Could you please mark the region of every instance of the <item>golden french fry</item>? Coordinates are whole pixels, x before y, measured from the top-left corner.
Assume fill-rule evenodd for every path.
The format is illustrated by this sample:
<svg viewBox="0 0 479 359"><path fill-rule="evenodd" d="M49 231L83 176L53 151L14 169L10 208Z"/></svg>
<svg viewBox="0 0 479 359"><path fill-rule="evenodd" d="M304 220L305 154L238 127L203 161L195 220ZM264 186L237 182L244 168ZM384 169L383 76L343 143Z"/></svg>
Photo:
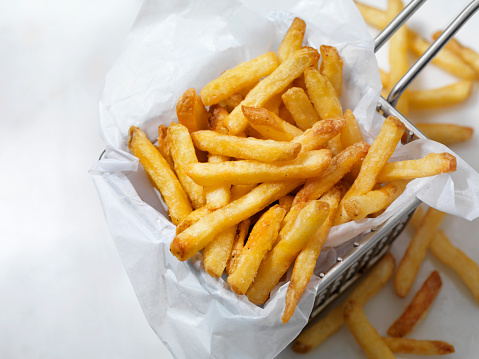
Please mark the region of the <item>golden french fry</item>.
<svg viewBox="0 0 479 359"><path fill-rule="evenodd" d="M287 194L301 184L304 180L282 181L284 182L263 183L256 187L248 193L225 206L202 218L197 222L183 231L174 238L170 246L170 250L178 259L183 261L189 259L196 253L207 245L213 238L224 230L250 217L264 208L271 203Z"/></svg>
<svg viewBox="0 0 479 359"><path fill-rule="evenodd" d="M200 219L208 214L212 213L212 212L206 205L204 206L199 208L189 213L176 227L176 234L180 233L190 226L195 223Z"/></svg>
<svg viewBox="0 0 479 359"><path fill-rule="evenodd" d="M230 199L230 184L224 184L222 185L215 185L204 187L207 207L211 210L214 210L222 207L229 203ZM208 163L213 163L215 164L227 162L229 161L229 157L218 155L208 154Z"/></svg>
<svg viewBox="0 0 479 359"><path fill-rule="evenodd" d="M275 205L266 211L255 224L249 236L246 244L238 259L236 267L233 273L227 277L227 281L234 292L241 295L245 294L254 279L261 262L268 251L272 248L273 244L276 240L281 222L286 214L286 210L279 205Z"/></svg>
<svg viewBox="0 0 479 359"><path fill-rule="evenodd" d="M287 323L293 314L298 303L306 287L309 282L315 268L317 259L331 227L332 221L340 200L342 189L342 185L336 185L327 192L320 200L328 204L329 208L328 216L324 222L314 235L309 239L306 245L301 251L297 257L294 264L292 276L288 288L286 296L286 303L282 318L283 323Z"/></svg>
<svg viewBox="0 0 479 359"><path fill-rule="evenodd" d="M355 144L355 143L363 141L363 138L357 121L352 111L349 109L345 111L344 116L345 124L341 131L341 135L342 147L346 148Z"/></svg>
<svg viewBox="0 0 479 359"><path fill-rule="evenodd" d="M209 129L224 135L228 135L228 131L226 127L223 126L223 122L226 117L227 117L229 113L228 112L225 108L220 105L212 105L209 109L210 114L209 123Z"/></svg>
<svg viewBox="0 0 479 359"><path fill-rule="evenodd" d="M249 185L235 185L231 186L231 200L235 200L245 195L253 190L257 185L258 184L251 184Z"/></svg>
<svg viewBox="0 0 479 359"><path fill-rule="evenodd" d="M228 228L219 234L210 242L205 247L203 253L203 262L205 270L211 277L220 277L224 271L231 254L235 238L237 227L237 225L233 225L232 227Z"/></svg>
<svg viewBox="0 0 479 359"><path fill-rule="evenodd" d="M283 102L280 105L279 110L279 114L278 116L287 122L293 125L297 125L293 117L285 105L283 100Z"/></svg>
<svg viewBox="0 0 479 359"><path fill-rule="evenodd" d="M309 67L304 72L305 81L309 96L317 113L321 119L325 119L333 117L340 117L343 115L342 108L335 90L328 78L321 74L319 70Z"/></svg>
<svg viewBox="0 0 479 359"><path fill-rule="evenodd" d="M293 21L281 43L278 49L278 59L279 63L282 63L292 55L293 53L301 48L306 28L305 22L301 19L296 17Z"/></svg>
<svg viewBox="0 0 479 359"><path fill-rule="evenodd" d="M303 202L298 204L291 207L289 211L284 218L281 224L280 229L275 245L286 236L287 236L291 229L299 213L308 203L309 202Z"/></svg>
<svg viewBox="0 0 479 359"><path fill-rule="evenodd" d="M383 340L393 353L401 353L421 355L441 355L450 354L455 352L454 346L446 342L437 340L419 340L404 338L400 338L382 337Z"/></svg>
<svg viewBox="0 0 479 359"><path fill-rule="evenodd" d="M239 93L237 93L219 102L218 105L219 105L226 109L228 113L232 111L244 100L244 96Z"/></svg>
<svg viewBox="0 0 479 359"><path fill-rule="evenodd" d="M291 142L300 143L301 145L301 149L300 153L313 150L319 149L335 136L340 133L345 124L345 120L340 117L332 118L320 121L314 124L312 128L308 129L301 135L294 138Z"/></svg>
<svg viewBox="0 0 479 359"><path fill-rule="evenodd" d="M411 109L419 110L428 109L448 107L461 103L468 99L471 93L473 84L472 80L463 80L446 86L435 89L421 90L410 91L410 96L409 100Z"/></svg>
<svg viewBox="0 0 479 359"><path fill-rule="evenodd" d="M166 161L161 155L157 148L149 141L143 131L137 127L132 126L129 130L128 141L128 146L130 150L139 160L152 182L162 195L165 202L168 207L169 214L171 219L174 224L179 224L192 210L190 202L184 190L175 174Z"/></svg>
<svg viewBox="0 0 479 359"><path fill-rule="evenodd" d="M241 104L244 106L262 106L273 96L281 92L308 67L319 61L319 55L318 51L310 47L304 47L297 51L278 67L268 76L259 82L247 95L245 99ZM241 107L239 105L231 112L225 122L232 135L240 133L246 129L248 122L243 115Z"/></svg>
<svg viewBox="0 0 479 359"><path fill-rule="evenodd" d="M278 61L274 52L268 52L249 61L241 63L233 68L224 72L217 78L206 85L200 92L201 98L206 106L219 103L220 101L225 100L234 95L243 89L248 88L255 84L262 78L272 73L278 65Z"/></svg>
<svg viewBox="0 0 479 359"><path fill-rule="evenodd" d="M429 208L418 229L411 240L407 249L398 267L394 280L395 289L398 296L403 298L408 294L418 272L422 261L430 244L433 239L438 228L445 215L446 214L433 208Z"/></svg>
<svg viewBox="0 0 479 359"><path fill-rule="evenodd" d="M329 211L329 205L323 202L317 201L311 201L299 213L289 233L269 252L261 263L254 281L251 285L246 293L249 300L253 303L259 305L263 304L268 298L270 292L279 281L297 255L305 245L310 237L313 235L326 219Z"/></svg>
<svg viewBox="0 0 479 359"><path fill-rule="evenodd" d="M293 343L292 350L298 353L307 353L319 345L325 340L339 330L344 323L344 310L349 299L363 305L372 297L379 292L382 287L388 282L394 272L395 264L394 258L389 252L378 263L350 294L345 302L331 311L310 327L302 332Z"/></svg>
<svg viewBox="0 0 479 359"><path fill-rule="evenodd" d="M210 153L233 157L243 159L247 159L256 160L264 162L270 162L288 160L294 159L301 150L301 144L297 143L271 140L264 140L248 137L249 138L233 136L219 134L213 131L198 131L191 134L191 137L195 146L202 150Z"/></svg>
<svg viewBox="0 0 479 359"><path fill-rule="evenodd" d="M269 111L274 114L274 115L279 116L279 110L280 106L282 103L282 93L279 93L274 96L266 102L263 106L263 108Z"/></svg>
<svg viewBox="0 0 479 359"><path fill-rule="evenodd" d="M355 3L364 19L366 23L370 24L380 30L384 29L388 25L390 21L385 11L379 9L375 7L371 6L355 1Z"/></svg>
<svg viewBox="0 0 479 359"><path fill-rule="evenodd" d="M336 92L337 96L340 97L342 90L342 74L343 62L336 48L331 46L321 45L320 48L320 52L322 61L319 69L320 73L328 78Z"/></svg>
<svg viewBox="0 0 479 359"><path fill-rule="evenodd" d="M208 113L200 97L196 95L196 92L194 88L190 88L180 97L177 103L176 110L177 115L179 123L185 126L190 132L194 132L199 130L203 130L207 128L208 120Z"/></svg>
<svg viewBox="0 0 479 359"><path fill-rule="evenodd" d="M416 125L419 130L432 140L439 142L446 145L451 145L457 143L463 142L469 140L472 136L474 131L472 127L461 126L454 124L432 123L417 123Z"/></svg>
<svg viewBox="0 0 479 359"><path fill-rule="evenodd" d="M205 186L217 186L229 184L235 184L239 185L288 180L320 176L327 168L331 160L331 154L330 150L322 149L299 154L294 160L270 163L248 160L220 162L221 163L200 163L192 164L186 171L187 175L196 183Z"/></svg>
<svg viewBox="0 0 479 359"><path fill-rule="evenodd" d="M333 158L329 167L321 177L311 178L308 179L302 189L297 193L293 202L293 206L299 203L317 199L337 183L350 171L353 166L361 161L366 155L370 147L366 142L360 142L348 147L338 155Z"/></svg>
<svg viewBox="0 0 479 359"><path fill-rule="evenodd" d="M437 175L443 173L450 173L455 171L457 165L455 157L446 152L444 153L431 153L420 159L394 162L387 163L380 172L377 178L377 183L385 183L398 180L410 180L415 178L419 178Z"/></svg>
<svg viewBox="0 0 479 359"><path fill-rule="evenodd" d="M175 171L182 186L190 199L194 209L200 208L206 204L204 188L195 183L185 172L185 169L191 164L198 163L194 146L187 128L181 124L171 123L168 129L167 136L171 154L174 164Z"/></svg>
<svg viewBox="0 0 479 359"><path fill-rule="evenodd" d="M309 129L316 123L320 120L320 119L317 113L307 95L303 89L299 87L293 87L282 95L282 99L286 107L293 118L295 123L300 129L305 130Z"/></svg>
<svg viewBox="0 0 479 359"><path fill-rule="evenodd" d="M229 276L235 271L238 260L241 253L244 247L244 243L246 239L249 229L251 220L249 218L237 224L237 229L236 234L234 240L233 247L230 254L229 260L226 267L226 271Z"/></svg>
<svg viewBox="0 0 479 359"><path fill-rule="evenodd" d="M294 196L288 195L286 195L278 200L278 205L286 210L286 214L291 209L292 203L294 199Z"/></svg>
<svg viewBox="0 0 479 359"><path fill-rule="evenodd" d="M164 125L160 125L158 128L158 148L162 156L162 158L163 156L173 170L174 166L173 161L171 157L169 145L167 139L167 133L168 127Z"/></svg>

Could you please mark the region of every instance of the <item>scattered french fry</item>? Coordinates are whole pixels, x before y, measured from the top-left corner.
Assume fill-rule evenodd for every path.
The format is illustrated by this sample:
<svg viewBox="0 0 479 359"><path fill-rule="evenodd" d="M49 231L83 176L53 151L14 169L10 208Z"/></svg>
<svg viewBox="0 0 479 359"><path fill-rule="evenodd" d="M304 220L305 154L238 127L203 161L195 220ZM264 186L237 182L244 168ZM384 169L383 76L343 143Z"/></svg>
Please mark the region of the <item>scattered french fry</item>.
<svg viewBox="0 0 479 359"><path fill-rule="evenodd" d="M321 45L320 48L320 52L322 61L319 69L320 73L328 78L336 92L337 96L340 97L342 90L342 74L343 62L336 48L331 46Z"/></svg>
<svg viewBox="0 0 479 359"><path fill-rule="evenodd" d="M372 6L355 1L355 3L364 19L367 23L371 25L380 30L384 29L390 21L388 17L386 12L382 10Z"/></svg>
<svg viewBox="0 0 479 359"><path fill-rule="evenodd" d="M406 338L400 338L382 337L383 340L393 353L400 353L422 355L443 355L450 354L455 352L454 346L446 342L437 340L418 340Z"/></svg>
<svg viewBox="0 0 479 359"><path fill-rule="evenodd" d="M410 96L409 100L411 109L419 110L448 107L464 102L468 99L472 91L473 83L471 80L463 80L452 84L435 89L421 90L416 90L410 91Z"/></svg>
<svg viewBox="0 0 479 359"><path fill-rule="evenodd" d="M198 97L194 88L190 88L180 97L177 103L176 110L177 116L179 123L185 126L190 132L194 132L199 130L203 130L207 128L208 120L208 113L200 97Z"/></svg>
<svg viewBox="0 0 479 359"><path fill-rule="evenodd" d="M454 124L432 123L417 123L416 125L419 130L432 140L439 142L446 145L450 145L466 141L472 138L473 132L473 128Z"/></svg>
<svg viewBox="0 0 479 359"><path fill-rule="evenodd" d="M296 17L293 21L291 25L281 43L278 49L278 59L279 63L282 63L292 55L293 53L301 48L306 28L305 22L301 19Z"/></svg>
<svg viewBox="0 0 479 359"><path fill-rule="evenodd" d="M312 104L307 95L303 89L299 87L293 87L287 91L283 94L282 99L286 107L293 118L297 126L304 131L312 127L316 123L320 120L320 119Z"/></svg>

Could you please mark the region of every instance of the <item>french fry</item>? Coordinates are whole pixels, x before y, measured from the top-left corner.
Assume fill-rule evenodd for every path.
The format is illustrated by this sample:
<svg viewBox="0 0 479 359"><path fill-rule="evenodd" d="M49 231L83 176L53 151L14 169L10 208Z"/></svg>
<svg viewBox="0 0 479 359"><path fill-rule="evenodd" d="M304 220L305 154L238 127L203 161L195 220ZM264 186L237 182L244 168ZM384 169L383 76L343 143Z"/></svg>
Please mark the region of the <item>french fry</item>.
<svg viewBox="0 0 479 359"><path fill-rule="evenodd" d="M349 301L346 306L344 312L345 322L351 332L369 359L379 359L396 358L377 331L368 320L361 306L357 303L353 301Z"/></svg>
<svg viewBox="0 0 479 359"><path fill-rule="evenodd" d="M276 115L265 108L242 106L242 110L245 117L251 126L261 134L264 138L279 141L290 141L295 137L303 134L303 131L280 118Z"/></svg>
<svg viewBox="0 0 479 359"><path fill-rule="evenodd" d="M239 93L237 93L219 102L218 105L219 105L226 109L228 113L232 111L244 100L244 96Z"/></svg>
<svg viewBox="0 0 479 359"><path fill-rule="evenodd" d="M342 108L335 90L328 78L320 73L320 71L314 68L307 68L304 72L306 86L308 91L309 96L314 107L320 118L321 119L325 119L333 117L340 117L343 115Z"/></svg>
<svg viewBox="0 0 479 359"><path fill-rule="evenodd" d="M218 103L231 97L243 89L248 88L255 84L262 78L272 73L278 67L278 61L274 52L272 51L259 56L249 61L241 63L233 68L224 72L217 78L206 85L200 92L203 103L207 106Z"/></svg>
<svg viewBox="0 0 479 359"><path fill-rule="evenodd" d="M229 276L235 271L237 263L238 263L238 259L243 249L244 245L249 229L251 221L249 218L237 224L237 229L236 234L234 240L233 247L231 251L229 260L226 267L226 271Z"/></svg>
<svg viewBox="0 0 479 359"><path fill-rule="evenodd" d="M286 213L288 213L291 208L293 200L294 200L294 196L288 195L286 195L278 200L278 205L286 210Z"/></svg>
<svg viewBox="0 0 479 359"><path fill-rule="evenodd" d="M295 261L292 274L286 295L286 303L282 318L283 323L287 323L293 314L298 303L306 287L309 282L315 268L317 259L331 227L332 221L340 200L342 189L342 185L336 185L328 191L325 195L321 197L321 201L329 204L329 211L328 216L324 222L314 235L309 239L306 245L300 252Z"/></svg>
<svg viewBox="0 0 479 359"><path fill-rule="evenodd" d="M279 63L282 63L290 57L293 53L301 48L306 28L305 22L301 19L296 17L293 21L282 41L278 49L278 59Z"/></svg>
<svg viewBox="0 0 479 359"><path fill-rule="evenodd" d="M294 119L289 111L285 105L283 100L283 102L280 105L279 110L279 114L278 116L287 122L293 125L297 125Z"/></svg>
<svg viewBox="0 0 479 359"><path fill-rule="evenodd" d="M286 214L286 210L279 205L275 205L266 211L255 224L249 236L246 244L238 259L236 267L233 273L227 277L227 281L234 292L241 295L245 294L254 279L261 262L266 254L272 247L273 244L276 240L281 222Z"/></svg>
<svg viewBox="0 0 479 359"><path fill-rule="evenodd" d="M338 117L336 118L332 118L320 121L314 124L312 128L308 129L301 135L294 138L291 142L300 143L301 145L301 149L300 153L313 150L319 149L335 136L340 133L345 124L344 118Z"/></svg>
<svg viewBox="0 0 479 359"><path fill-rule="evenodd" d="M165 202L168 207L169 214L172 221L176 225L180 223L192 210L190 202L184 190L175 174L166 161L161 155L157 148L149 141L143 131L137 127L132 126L129 130L128 141L128 146L130 150L139 160L152 182L162 195Z"/></svg>
<svg viewBox="0 0 479 359"><path fill-rule="evenodd" d="M231 199L232 201L238 199L243 196L252 191L257 185L258 184L253 184L249 185L235 185L231 186Z"/></svg>
<svg viewBox="0 0 479 359"><path fill-rule="evenodd" d="M395 289L398 296L403 298L408 294L418 272L422 261L430 244L433 239L438 228L445 215L446 214L433 208L429 208L420 225L410 242L408 247L398 267L394 280Z"/></svg>
<svg viewBox="0 0 479 359"><path fill-rule="evenodd" d="M274 115L279 116L279 109L282 102L282 93L278 93L280 94L277 94L267 101L263 106L263 108L269 111L274 114Z"/></svg>
<svg viewBox="0 0 479 359"><path fill-rule="evenodd" d="M206 202L207 206L210 210L215 210L224 206L229 203L231 194L230 191L230 184L223 184L221 185L216 185L208 186L204 188L206 198ZM208 154L208 163L215 164L227 162L229 161L229 157L224 156L220 155Z"/></svg>
<svg viewBox="0 0 479 359"><path fill-rule="evenodd" d="M177 115L179 123L185 126L190 132L194 132L199 130L203 130L207 128L208 120L208 113L200 97L196 95L196 92L194 88L190 88L180 97L177 103L176 110Z"/></svg>
<svg viewBox="0 0 479 359"><path fill-rule="evenodd" d="M355 1L355 3L364 19L367 23L371 25L380 30L384 29L388 25L390 21L385 11L379 9L375 7Z"/></svg>
<svg viewBox="0 0 479 359"><path fill-rule="evenodd" d="M203 217L213 212L206 205L204 206L199 208L189 213L176 227L176 234L180 233L190 226L198 221Z"/></svg>
<svg viewBox="0 0 479 359"><path fill-rule="evenodd" d="M441 355L450 354L455 352L454 346L446 342L437 340L419 340L404 338L400 338L382 337L383 340L389 348L393 353L400 353L422 355Z"/></svg>
<svg viewBox="0 0 479 359"><path fill-rule="evenodd" d="M197 222L183 231L174 238L170 246L170 250L179 260L183 261L189 259L196 253L207 245L213 238L224 230L250 217L264 208L271 203L287 194L304 182L301 180L292 180L283 182L263 183L256 187L248 193L225 206L202 218Z"/></svg>
<svg viewBox="0 0 479 359"><path fill-rule="evenodd" d="M454 124L432 123L417 123L416 125L419 130L432 140L439 142L446 145L450 145L466 141L472 137L473 133L473 128Z"/></svg>
<svg viewBox="0 0 479 359"><path fill-rule="evenodd" d="M363 141L363 138L357 121L352 111L349 109L345 111L344 116L345 124L341 131L341 135L342 147L346 148L355 144L355 143Z"/></svg>
<svg viewBox="0 0 479 359"><path fill-rule="evenodd" d="M320 120L320 119L312 104L307 95L303 89L298 87L293 87L282 95L282 99L286 107L293 118L297 126L304 131L312 127L316 123Z"/></svg>
<svg viewBox="0 0 479 359"><path fill-rule="evenodd" d="M178 178L190 200L194 209L200 208L206 204L204 188L195 183L185 172L185 169L191 164L198 163L194 147L188 129L181 124L171 123L168 129L167 135L170 151Z"/></svg>
<svg viewBox="0 0 479 359"><path fill-rule="evenodd" d="M205 270L211 277L220 277L223 273L228 262L229 261L233 246L237 229L237 225L233 225L217 235L214 239L205 246L203 253L203 262Z"/></svg>
<svg viewBox="0 0 479 359"><path fill-rule="evenodd" d="M344 310L349 299L353 300L363 305L371 298L378 293L383 286L388 282L394 272L395 264L394 258L389 252L372 268L370 272L356 287L342 304L332 310L313 325L300 334L293 343L292 350L298 353L307 353L319 345L325 340L339 330L344 323Z"/></svg>
<svg viewBox="0 0 479 359"><path fill-rule="evenodd" d="M424 318L430 306L436 297L439 291L442 286L442 282L438 271L433 271L426 280L420 290L416 294L409 305L406 308L403 313L391 326L386 333L392 337L403 337L410 333L418 322Z"/></svg>
<svg viewBox="0 0 479 359"><path fill-rule="evenodd" d="M228 131L226 127L223 126L224 119L228 116L228 112L225 108L220 105L212 105L209 109L210 114L209 123L209 129L216 132L224 135L228 135Z"/></svg>
<svg viewBox="0 0 479 359"><path fill-rule="evenodd" d="M263 140L249 137L249 138L225 135L219 134L213 131L198 131L193 133L191 137L195 146L202 150L210 153L244 159L258 160L264 162L272 162L295 159L301 149L301 144L297 143L269 140Z"/></svg>
<svg viewBox="0 0 479 359"><path fill-rule="evenodd" d="M435 89L410 91L410 109L419 110L448 107L456 105L467 100L471 94L473 83L471 80L463 80L452 84Z"/></svg>
<svg viewBox="0 0 479 359"><path fill-rule="evenodd" d="M277 94L282 92L292 81L304 72L304 70L318 61L320 56L317 50L310 47L303 47L292 55L284 62L280 65L268 76L259 82L247 95L245 99L241 104L244 106L251 106L258 107L262 106L272 97ZM239 105L231 112L226 120L226 125L230 131L230 134L234 135L242 132L246 129L248 122L243 115L241 107Z"/></svg>
<svg viewBox="0 0 479 359"><path fill-rule="evenodd" d="M174 166L173 161L171 157L169 146L167 139L167 133L168 127L164 125L159 125L158 130L158 149L160 153L165 159L173 170L174 170Z"/></svg>
<svg viewBox="0 0 479 359"><path fill-rule="evenodd" d="M192 164L186 171L187 175L196 183L205 186L219 186L229 184L235 184L239 185L288 180L319 176L325 171L329 164L331 159L331 154L330 150L324 149L301 153L293 160L270 163L248 160L220 162L221 163L200 163Z"/></svg>
<svg viewBox="0 0 479 359"><path fill-rule="evenodd" d="M297 255L305 245L310 237L314 234L326 219L329 211L329 205L323 202L317 201L311 201L301 210L289 232L266 256L259 267L254 281L246 292L248 299L253 303L259 305L264 303L268 298L270 292L279 281Z"/></svg>
<svg viewBox="0 0 479 359"><path fill-rule="evenodd" d="M336 92L337 96L340 97L342 90L342 72L343 62L336 48L331 46L321 45L320 48L320 52L322 61L319 69L320 73L328 78Z"/></svg>

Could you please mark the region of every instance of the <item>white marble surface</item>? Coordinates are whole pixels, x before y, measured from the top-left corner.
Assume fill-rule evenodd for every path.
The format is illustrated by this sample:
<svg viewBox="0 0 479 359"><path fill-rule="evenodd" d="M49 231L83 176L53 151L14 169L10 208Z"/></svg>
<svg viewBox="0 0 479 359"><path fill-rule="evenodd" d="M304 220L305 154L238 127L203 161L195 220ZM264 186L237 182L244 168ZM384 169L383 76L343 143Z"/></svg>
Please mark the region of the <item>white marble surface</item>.
<svg viewBox="0 0 479 359"><path fill-rule="evenodd" d="M47 1L20 0L0 6L0 146L1 169L0 190L0 358L171 358L145 320L107 229L96 193L87 172L104 148L97 131L97 105L105 74L121 50L121 45L141 5L141 0L89 0ZM479 348L477 329L464 324L479 320L479 309L462 283L455 281L454 275L429 255L413 291L434 267L443 273L444 287L429 316L416 329L417 337L448 340L455 344L457 353L450 358L472 358ZM476 132L471 142L452 148L478 171L479 96L476 86L470 100L458 108L411 115L412 120L456 122L474 127ZM449 2L429 1L412 22L413 26L426 36L445 25L466 1ZM339 358L364 357L348 331L344 329L308 356L295 355L287 348L279 358L335 357ZM475 260L479 262L479 246L475 240L479 231L479 221L470 222L449 217L443 226L447 234ZM396 298L389 287L366 306L366 312L378 329L383 330L402 310L404 303ZM479 50L479 15L459 33L459 39ZM429 69L414 85L423 87L445 84L454 80L435 69ZM392 252L399 259L409 234L405 233ZM450 324L441 326L437 318L450 316Z"/></svg>

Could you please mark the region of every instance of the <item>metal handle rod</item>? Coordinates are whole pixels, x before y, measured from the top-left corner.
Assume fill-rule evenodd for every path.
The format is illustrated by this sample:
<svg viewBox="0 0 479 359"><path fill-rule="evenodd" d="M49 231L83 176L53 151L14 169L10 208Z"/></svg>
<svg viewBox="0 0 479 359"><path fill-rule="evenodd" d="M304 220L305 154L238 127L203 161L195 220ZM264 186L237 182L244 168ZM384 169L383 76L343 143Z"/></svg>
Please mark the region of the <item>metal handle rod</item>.
<svg viewBox="0 0 479 359"><path fill-rule="evenodd" d="M387 100L392 106L396 106L400 96L410 84L419 74L432 60L435 56L469 19L473 15L474 15L479 8L479 0L474 0L459 14L447 28L427 50L423 54L401 79L397 83L393 88L389 94Z"/></svg>
<svg viewBox="0 0 479 359"><path fill-rule="evenodd" d="M387 27L382 30L380 34L375 38L375 47L374 52L376 53L387 41L416 11L424 4L426 0L413 0L391 21Z"/></svg>

